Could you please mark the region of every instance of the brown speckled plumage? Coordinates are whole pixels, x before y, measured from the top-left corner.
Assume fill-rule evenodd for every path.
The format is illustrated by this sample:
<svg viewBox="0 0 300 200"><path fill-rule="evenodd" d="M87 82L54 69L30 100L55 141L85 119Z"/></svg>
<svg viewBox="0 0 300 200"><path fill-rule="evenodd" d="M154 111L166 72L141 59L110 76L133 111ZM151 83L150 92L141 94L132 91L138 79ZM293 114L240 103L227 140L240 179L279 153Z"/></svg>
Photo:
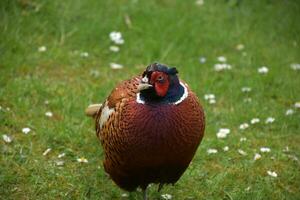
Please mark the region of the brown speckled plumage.
<svg viewBox="0 0 300 200"><path fill-rule="evenodd" d="M123 189L130 191L134 190L138 187L145 189L149 183L172 184L178 180L186 169L191 161L204 134L205 119L203 110L195 94L186 86L188 93L188 97L178 104L150 102L143 104L137 102L138 85L141 83L142 76L138 76L130 80L120 83L111 93L101 107L96 115L96 129L97 135L101 142L105 153L104 164L105 170L116 184ZM100 128L101 115L104 109L109 108L111 113Z"/></svg>

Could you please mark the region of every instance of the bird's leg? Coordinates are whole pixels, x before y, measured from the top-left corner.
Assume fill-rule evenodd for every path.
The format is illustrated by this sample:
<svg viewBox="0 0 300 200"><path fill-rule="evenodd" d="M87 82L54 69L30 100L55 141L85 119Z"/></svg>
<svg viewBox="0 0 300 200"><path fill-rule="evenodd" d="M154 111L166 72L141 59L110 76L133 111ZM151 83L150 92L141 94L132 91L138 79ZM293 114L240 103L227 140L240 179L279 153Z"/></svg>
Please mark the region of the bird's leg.
<svg viewBox="0 0 300 200"><path fill-rule="evenodd" d="M147 200L148 199L147 196L147 187L144 189L142 189L143 193L143 200Z"/></svg>

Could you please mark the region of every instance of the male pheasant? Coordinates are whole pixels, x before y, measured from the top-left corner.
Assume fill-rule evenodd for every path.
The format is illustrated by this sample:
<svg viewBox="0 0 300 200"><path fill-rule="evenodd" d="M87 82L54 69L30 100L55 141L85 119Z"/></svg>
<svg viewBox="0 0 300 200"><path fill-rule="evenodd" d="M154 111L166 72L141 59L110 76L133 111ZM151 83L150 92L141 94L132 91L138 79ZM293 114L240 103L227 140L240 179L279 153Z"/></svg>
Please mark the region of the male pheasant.
<svg viewBox="0 0 300 200"><path fill-rule="evenodd" d="M148 66L142 75L120 83L111 93L102 105L98 104L89 106L86 111L87 115L94 116L96 120L96 133L102 144L105 156L103 164L105 170L116 184L121 188L128 191L132 191L139 187L144 191L144 199L147 199L146 188L151 183L158 183L160 188L165 184L172 184L176 183L188 166L191 161L204 134L205 124L205 119L204 112L196 96L189 88L187 84L178 78L176 68L170 68L161 64L155 63Z"/></svg>

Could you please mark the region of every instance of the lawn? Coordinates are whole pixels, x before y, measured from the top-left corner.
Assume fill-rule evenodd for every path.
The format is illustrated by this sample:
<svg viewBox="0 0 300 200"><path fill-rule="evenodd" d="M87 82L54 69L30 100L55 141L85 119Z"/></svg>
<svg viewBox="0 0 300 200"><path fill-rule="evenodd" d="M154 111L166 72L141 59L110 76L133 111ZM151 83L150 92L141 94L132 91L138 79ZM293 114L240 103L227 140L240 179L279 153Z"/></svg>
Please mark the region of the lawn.
<svg viewBox="0 0 300 200"><path fill-rule="evenodd" d="M83 1L79 0L1 0L0 8L0 199L142 199L140 192L130 194L121 190L105 175L102 163L103 155L101 146L95 135L93 119L84 116L84 110L89 104L102 102L118 82L141 73L148 64L156 61L177 67L180 77L186 81L198 96L206 112L206 129L204 138L189 168L174 186L166 186L159 194L152 185L149 195L150 199L164 199L161 194L171 194L173 199L228 199L232 200L251 199L300 199L300 72L299 68L300 58L300 1L294 0L203 0L204 4L194 0L114 0L110 1L100 0ZM124 44L114 44L108 35L114 31L121 32ZM122 64L123 69L112 69L110 63ZM110 51L110 46L119 46L119 52ZM218 133L221 127L230 134ZM252 124L252 118L258 118L260 122ZM87 162L78 162L78 158L85 158ZM23 128L31 128L26 135ZM268 73L258 73L259 68ZM217 72L214 67L222 67Z"/></svg>

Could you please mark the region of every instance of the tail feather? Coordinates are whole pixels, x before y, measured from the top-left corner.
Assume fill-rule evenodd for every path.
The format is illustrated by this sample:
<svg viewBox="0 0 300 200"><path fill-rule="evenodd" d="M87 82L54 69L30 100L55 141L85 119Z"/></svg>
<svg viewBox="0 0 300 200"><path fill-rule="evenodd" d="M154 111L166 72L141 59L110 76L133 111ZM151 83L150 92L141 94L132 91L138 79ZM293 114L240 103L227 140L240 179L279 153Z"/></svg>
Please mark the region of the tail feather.
<svg viewBox="0 0 300 200"><path fill-rule="evenodd" d="M90 117L95 117L100 108L101 108L102 104L92 104L88 106L85 110L85 114Z"/></svg>

